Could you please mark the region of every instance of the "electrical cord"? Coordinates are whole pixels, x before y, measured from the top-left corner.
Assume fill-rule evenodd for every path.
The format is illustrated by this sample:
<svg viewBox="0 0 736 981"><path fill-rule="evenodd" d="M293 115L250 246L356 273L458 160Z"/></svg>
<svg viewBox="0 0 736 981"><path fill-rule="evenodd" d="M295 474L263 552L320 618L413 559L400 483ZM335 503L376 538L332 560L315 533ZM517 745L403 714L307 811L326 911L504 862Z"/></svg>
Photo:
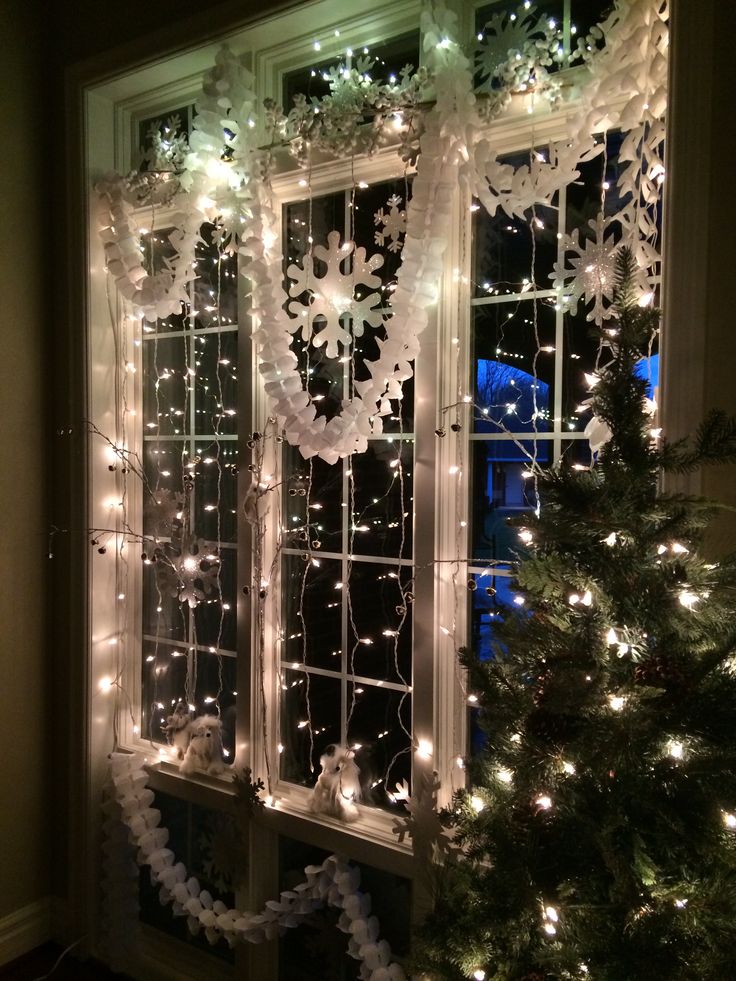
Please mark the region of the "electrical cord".
<svg viewBox="0 0 736 981"><path fill-rule="evenodd" d="M57 958L50 970L45 974L33 979L33 981L46 981L56 970L65 956L74 948L80 944L86 937L82 937L76 940L62 951Z"/></svg>

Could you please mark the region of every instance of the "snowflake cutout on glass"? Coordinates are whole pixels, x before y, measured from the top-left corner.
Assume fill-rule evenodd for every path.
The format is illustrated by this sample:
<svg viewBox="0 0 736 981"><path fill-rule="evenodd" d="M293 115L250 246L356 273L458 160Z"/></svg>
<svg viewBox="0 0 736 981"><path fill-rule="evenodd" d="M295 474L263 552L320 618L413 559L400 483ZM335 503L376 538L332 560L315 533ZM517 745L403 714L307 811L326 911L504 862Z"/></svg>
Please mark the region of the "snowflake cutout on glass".
<svg viewBox="0 0 736 981"><path fill-rule="evenodd" d="M146 147L142 148L143 165L147 170L158 171L171 171L178 172L184 167L186 156L189 151L189 146L187 133L178 114L174 114L163 121L157 120L150 124L146 133Z"/></svg>
<svg viewBox="0 0 736 981"><path fill-rule="evenodd" d="M289 288L289 296L297 298L308 293L307 303L297 299L289 303L289 312L297 315L290 332L301 331L302 338L316 347L326 345L327 358L337 358L340 344L345 349L349 348L353 338L363 336L365 322L376 328L382 323L381 296L374 292L361 295L357 289L362 286L373 290L381 285L381 279L372 273L383 265L383 257L377 253L366 260L366 250L350 240L340 245L340 232L333 230L328 235L328 248L318 244L304 256L303 266L293 263L287 269L287 275L293 281ZM317 276L314 259L326 264L327 270L323 276ZM349 272L343 272L341 268L352 255Z"/></svg>
<svg viewBox="0 0 736 981"><path fill-rule="evenodd" d="M146 530L144 542L144 551L148 552L149 548L153 551L162 544L161 539L169 539L174 540L180 535L183 524L185 498L181 492L164 489L157 489L151 493L144 506L144 526Z"/></svg>
<svg viewBox="0 0 736 981"><path fill-rule="evenodd" d="M562 244L563 251L573 255L554 264L554 271L549 274L555 289L561 290L563 307L573 314L577 313L578 302L582 299L586 305L593 304L592 309L586 314L586 319L600 325L614 313L611 305L615 286L615 258L622 244L614 240L613 235L605 236L606 228L612 221L601 214L587 222L593 234L581 244L579 229L575 229L570 236L564 236Z"/></svg>
<svg viewBox="0 0 736 981"><path fill-rule="evenodd" d="M215 812L208 813L199 836L199 845L202 862L202 872L220 892L232 891L241 884L248 867L248 850L243 839L243 835L236 822L230 815Z"/></svg>
<svg viewBox="0 0 736 981"><path fill-rule="evenodd" d="M548 63L548 50L555 33L555 22L546 22L531 6L519 14L511 13L496 13L486 24L483 38L477 50L476 62L481 77L489 81L497 76L508 62L515 60L528 62L530 55L538 55L540 64Z"/></svg>
<svg viewBox="0 0 736 981"><path fill-rule="evenodd" d="M180 550L173 556L159 557L156 562L156 572L157 584L160 590L177 599L182 604L186 602L192 609L218 588L219 557L208 550L207 542L191 536L183 542Z"/></svg>
<svg viewBox="0 0 736 981"><path fill-rule="evenodd" d="M381 246L385 245L387 239L391 239L387 245L388 251L396 253L401 250L403 244L400 240L406 230L407 215L405 210L399 210L402 198L395 194L388 199L387 204L389 209L386 214L382 206L374 215L374 225L383 227L375 232L375 243Z"/></svg>

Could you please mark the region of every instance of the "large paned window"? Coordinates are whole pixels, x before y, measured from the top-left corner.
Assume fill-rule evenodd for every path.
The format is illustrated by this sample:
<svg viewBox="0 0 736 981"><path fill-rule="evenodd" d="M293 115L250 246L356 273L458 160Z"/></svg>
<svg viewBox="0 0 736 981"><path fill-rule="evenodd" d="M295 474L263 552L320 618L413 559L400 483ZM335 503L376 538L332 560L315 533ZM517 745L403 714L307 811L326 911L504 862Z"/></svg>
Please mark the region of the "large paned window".
<svg viewBox="0 0 736 981"><path fill-rule="evenodd" d="M582 166L580 179L524 214L487 213L458 185L440 286L412 378L361 452L333 463L302 455L276 427L253 353L251 291L245 261L205 226L196 253L196 274L180 312L151 322L111 318L125 329L110 342L107 285L101 276L92 280L92 417L97 430L125 443L125 459L135 466L92 477L92 495L113 495L124 516L115 527L117 547L101 557L93 578L95 650L118 652L113 673L101 660L100 685L112 674L125 697L117 721L118 744L155 760L150 780L176 839L203 880L245 910L294 885L298 869L336 850L361 864L370 887L392 909L393 948L405 950L411 909L427 903L409 839L398 841L392 826L406 796L437 771L442 805L464 781L464 760L480 737L455 650L468 643L490 658L495 623L515 601L511 575L522 543L505 519L538 507L533 465L590 464L583 372L594 372L600 358L583 303L577 306L558 281L571 231L614 212L621 136L610 131L603 152ZM401 260L402 217L411 198L414 169L389 144L370 157L311 158L302 167L279 145L273 191L295 354L302 383L328 423L364 380L378 355ZM420 59L419 6L407 0L356 13L324 0L243 30L229 42L249 57L259 98L289 104L295 95L320 96L334 60L370 53L387 76ZM127 171L147 153L151 132L170 126L172 140L191 128L200 72L214 61L214 45L190 57L172 58L164 83L159 70L139 71L101 94L96 109L110 145L93 167ZM488 127L488 135L513 165L545 156L565 131L564 110L540 112L522 95ZM311 806L323 756L336 744L351 752L360 770L359 820L347 825ZM182 775L171 719L178 711L221 720L225 773ZM281 977L320 977L322 954L336 977L346 977L343 953L323 947L333 924L327 913L298 944L281 948ZM565 28L559 59L551 69L572 79L571 54L606 5L551 0L535 6ZM354 337L339 359L305 340L304 322L319 330L327 321L319 291L328 279L354 312L339 322ZM174 215L167 201L136 212L141 253L148 270L166 268ZM233 830L234 773L245 765L266 782L264 826L241 837ZM466 4L462 10L468 41L511 4ZM150 892L142 886L142 919L158 931L187 939L165 924ZM221 976L248 976L242 960L218 949ZM224 869L239 849L246 874L228 877ZM110 361L122 361L126 385L110 384ZM277 959L264 961L263 978L279 977ZM94 745L108 751L101 726Z"/></svg>

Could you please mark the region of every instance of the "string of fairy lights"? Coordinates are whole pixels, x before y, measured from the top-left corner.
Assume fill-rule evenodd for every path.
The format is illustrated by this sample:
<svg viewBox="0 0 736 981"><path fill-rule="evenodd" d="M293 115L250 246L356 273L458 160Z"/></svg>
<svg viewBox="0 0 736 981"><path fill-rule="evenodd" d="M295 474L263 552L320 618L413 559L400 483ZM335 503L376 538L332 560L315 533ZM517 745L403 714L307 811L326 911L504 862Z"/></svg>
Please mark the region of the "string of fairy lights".
<svg viewBox="0 0 736 981"><path fill-rule="evenodd" d="M156 373L155 395L156 401L156 418L169 418L174 417L174 423L182 415L187 415L189 398L191 391L188 385L185 390L185 401L183 410L170 407L168 412L162 411L160 399L161 381L167 381L174 375L174 371L169 367L158 365L158 345L161 335L158 331L151 339L154 344L154 361ZM217 518L217 542L220 538L221 516L221 504L220 495L222 471L219 461L219 452L221 448L219 441L219 421L224 412L216 417L214 436L216 449L217 488L216 501L205 506L215 511ZM394 476L398 478L402 503L401 509L402 519L401 526L402 542L399 556L401 560L405 533L405 518L407 513L403 505L404 489L404 469L400 453L397 460L391 462L395 464ZM193 666L193 670L187 669L187 682L185 696L191 707L195 699L197 657L189 657L189 664ZM362 516L359 515L351 518L349 525L350 539L348 553L351 557L348 562L352 564L352 556L354 549L354 537L357 532L363 532L369 529L362 524ZM468 406L478 413L478 418L482 420L488 416L491 409L500 407L495 405L478 406L469 397L465 396L459 405ZM217 692L213 695L205 696L205 704L217 702L222 691L222 680L221 655L217 654L218 662L219 683ZM307 723L306 727L310 735L310 746L313 750L311 735L314 727L311 717L308 691L310 672L305 670L305 677L307 681ZM158 685L161 672L158 662L158 651L159 635L157 630L156 639L156 652L153 657L149 656L154 665L155 684ZM218 289L215 301L211 306L210 312L214 313L214 319L219 319L219 314L214 312L220 308L219 288L221 255L217 258L218 268ZM350 489L350 515L355 516L354 497L354 482L352 478L352 471L348 471L348 485ZM354 623L350 623L356 638L350 655L351 665L350 675L354 675L353 666L354 654L361 641ZM535 428L539 410L536 404L536 381L533 387L535 407L531 418L524 421L529 423ZM218 632L218 642L214 647L218 649L222 629L224 613L223 604L220 604L220 612ZM320 502L311 502L311 465L310 476L307 487L307 509L313 503L317 508ZM531 284L531 302L536 305L536 290L531 279L522 284L522 294L527 283ZM221 377L218 370L217 382L218 386L218 404L222 408L223 402ZM194 465L190 462L186 462L188 454L185 448L182 453L182 468L187 469L193 469ZM351 720L355 702L355 690L357 686L353 684L353 693L347 723ZM536 359L542 348L537 334L537 348L534 358L534 376L536 380ZM156 444L159 449L153 453L160 452L160 426L148 423L149 428L156 426L157 438ZM161 603L163 599L157 585L157 613L162 613ZM218 344L218 365L221 361L220 354L221 334L218 330L216 335ZM304 624L302 604L304 597L302 592L300 607L298 616ZM394 651L398 652L398 637L400 630L395 630L392 635L396 637ZM345 600L348 610L351 609L350 593L346 591ZM399 723L410 740L411 735L404 725L399 714ZM535 457L532 452L530 459L532 476L534 471ZM162 709L163 705L154 694L154 703L157 708ZM407 686L407 695L409 686L400 671L397 671L402 683ZM159 468L159 476L169 476L168 472ZM196 626L194 627L194 649L196 649ZM446 407L442 411L443 415L450 408L457 408L457 406ZM187 375L191 375L193 369L187 366ZM218 587L220 587L220 570L218 566ZM406 616L406 607L403 607L402 617ZM514 411L511 406L507 405L507 411ZM403 421L400 413L398 417L401 425ZM453 570L453 584L457 574ZM179 431L175 425L174 431L177 436ZM180 656L179 652L175 651L172 656ZM188 355L188 346L185 346L185 355ZM398 656L396 652L395 659L398 668ZM403 436L403 430L400 430L399 439ZM354 356L351 360L353 368L354 373ZM170 703L174 704L177 698L173 698ZM461 472L462 465L455 472ZM454 628L455 617L453 617L453 634ZM533 259L532 266L533 271L535 263ZM304 642L306 648L306 630ZM309 240L313 238L310 231ZM303 582L307 583L305 574ZM532 232L532 243L535 237ZM183 342L187 345L187 337ZM307 373L312 369L306 368ZM195 312L190 316L196 316ZM306 654L304 660L306 666ZM315 542L309 544L319 544Z"/></svg>

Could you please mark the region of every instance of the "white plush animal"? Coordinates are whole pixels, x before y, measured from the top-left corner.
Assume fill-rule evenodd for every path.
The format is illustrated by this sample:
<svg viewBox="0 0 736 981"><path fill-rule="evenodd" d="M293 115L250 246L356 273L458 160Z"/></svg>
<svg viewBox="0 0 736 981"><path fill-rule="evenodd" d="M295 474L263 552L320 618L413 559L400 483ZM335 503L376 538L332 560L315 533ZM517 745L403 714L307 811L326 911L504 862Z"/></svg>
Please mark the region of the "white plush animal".
<svg viewBox="0 0 736 981"><path fill-rule="evenodd" d="M360 771L354 759L354 752L343 746L331 746L320 759L322 769L312 793L311 811L332 816L346 822L354 822L360 814L356 805L361 796L360 783Z"/></svg>
<svg viewBox="0 0 736 981"><path fill-rule="evenodd" d="M216 716L205 715L194 719L188 725L189 741L187 750L180 768L181 773L186 774L201 772L215 775L224 772L221 730L221 722Z"/></svg>
<svg viewBox="0 0 736 981"><path fill-rule="evenodd" d="M173 713L167 717L166 723L163 728L166 733L169 744L174 747L177 759L183 760L190 741L190 735L189 728L192 718L190 710L185 702L179 701Z"/></svg>

